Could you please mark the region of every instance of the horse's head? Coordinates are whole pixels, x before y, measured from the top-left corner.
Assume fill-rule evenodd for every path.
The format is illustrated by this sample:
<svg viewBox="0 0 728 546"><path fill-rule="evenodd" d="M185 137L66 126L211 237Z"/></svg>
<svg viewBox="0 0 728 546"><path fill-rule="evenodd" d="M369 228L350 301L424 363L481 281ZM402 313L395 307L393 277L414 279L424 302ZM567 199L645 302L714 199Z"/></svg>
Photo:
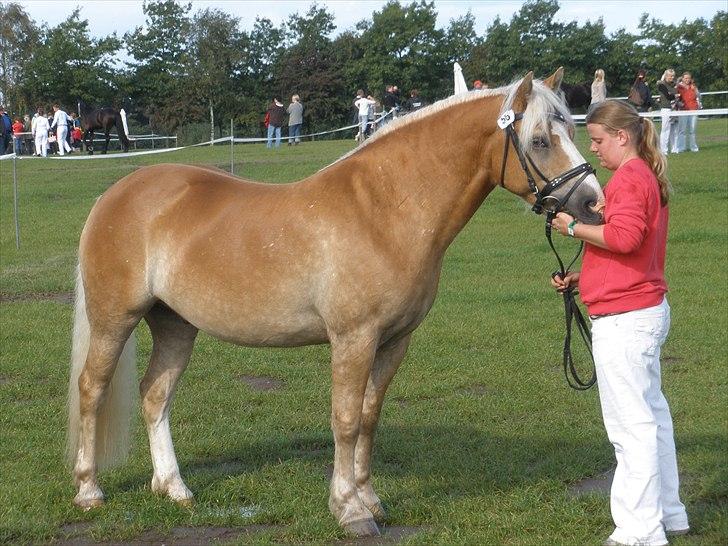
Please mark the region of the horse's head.
<svg viewBox="0 0 728 546"><path fill-rule="evenodd" d="M566 210L582 222L590 224L602 223L601 215L596 211L604 199L603 193L590 165L586 162L572 141L574 126L569 111L555 93L559 88L564 71L560 67L552 76L542 82L533 80L533 73L527 74L520 82L513 86L505 101L498 124L503 131L505 144L501 170L501 185L533 204L535 212Z"/></svg>

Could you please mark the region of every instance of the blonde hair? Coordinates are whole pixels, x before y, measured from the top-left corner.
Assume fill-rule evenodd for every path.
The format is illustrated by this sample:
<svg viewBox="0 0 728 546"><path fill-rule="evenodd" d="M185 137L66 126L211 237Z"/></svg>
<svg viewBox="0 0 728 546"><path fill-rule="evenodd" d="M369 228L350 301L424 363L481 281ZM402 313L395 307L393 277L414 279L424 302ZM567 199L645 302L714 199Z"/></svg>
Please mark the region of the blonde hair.
<svg viewBox="0 0 728 546"><path fill-rule="evenodd" d="M667 81L666 78L671 75L673 76L675 75L675 71L671 68L669 68L665 70L661 78L661 81Z"/></svg>
<svg viewBox="0 0 728 546"><path fill-rule="evenodd" d="M292 101L295 102L299 102L300 98L298 94L294 94L292 97Z"/></svg>
<svg viewBox="0 0 728 546"><path fill-rule="evenodd" d="M651 120L645 117L641 117L633 106L624 101L613 99L608 99L602 102L592 105L586 116L586 124L601 124L607 133L614 135L621 129L627 132L636 146L638 155L648 164L656 177L659 184L661 203L664 207L668 202L671 186L666 174L667 162L659 147L658 135Z"/></svg>
<svg viewBox="0 0 728 546"><path fill-rule="evenodd" d="M605 75L605 73L603 69L597 69L594 74L594 81L596 82L600 82L604 81Z"/></svg>

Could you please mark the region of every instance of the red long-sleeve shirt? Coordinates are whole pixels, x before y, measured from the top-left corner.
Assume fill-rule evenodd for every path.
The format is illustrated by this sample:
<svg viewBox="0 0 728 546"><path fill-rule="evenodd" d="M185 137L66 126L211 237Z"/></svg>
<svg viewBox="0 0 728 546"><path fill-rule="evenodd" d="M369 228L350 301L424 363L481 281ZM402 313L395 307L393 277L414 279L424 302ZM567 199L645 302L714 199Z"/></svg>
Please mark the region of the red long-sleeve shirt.
<svg viewBox="0 0 728 546"><path fill-rule="evenodd" d="M590 315L620 313L659 305L668 289L664 276L664 271L669 214L668 207L661 205L658 181L648 165L640 157L629 161L617 170L603 190L606 198L604 237L608 250L587 243L579 281L579 290Z"/></svg>

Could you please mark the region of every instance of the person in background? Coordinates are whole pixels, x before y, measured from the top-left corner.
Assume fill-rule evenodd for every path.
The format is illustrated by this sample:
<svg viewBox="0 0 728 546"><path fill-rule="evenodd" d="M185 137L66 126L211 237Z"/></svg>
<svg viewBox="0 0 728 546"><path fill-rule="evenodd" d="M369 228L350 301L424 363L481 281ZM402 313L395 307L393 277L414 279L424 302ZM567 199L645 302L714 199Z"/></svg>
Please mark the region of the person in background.
<svg viewBox="0 0 728 546"><path fill-rule="evenodd" d="M405 110L408 112L413 112L421 108L426 105L425 101L420 97L418 89L412 89L410 92L410 98L406 101L405 106Z"/></svg>
<svg viewBox="0 0 728 546"><path fill-rule="evenodd" d="M289 123L288 121L289 132L288 145L299 144L301 140L300 137L303 120L303 106L300 101L300 98L298 94L294 94L291 99L291 104L286 108L289 115Z"/></svg>
<svg viewBox="0 0 728 546"><path fill-rule="evenodd" d="M590 104L595 104L606 100L607 90L605 80L605 73L603 69L597 69L594 75L594 79L591 85L591 99Z"/></svg>
<svg viewBox="0 0 728 546"><path fill-rule="evenodd" d="M472 91L477 91L483 89L483 84L481 80L476 80L473 82L473 86Z"/></svg>
<svg viewBox="0 0 728 546"><path fill-rule="evenodd" d="M54 103L52 106L54 113L53 119L51 125L51 131L56 133L56 143L59 155L64 156L66 152L72 153L71 148L67 140L69 121L69 117L67 113L61 109L58 103Z"/></svg>
<svg viewBox="0 0 728 546"><path fill-rule="evenodd" d="M269 124L267 131L267 148L273 148L273 137L275 134L275 146L276 148L280 147L281 139L281 128L284 122L285 110L279 97L274 97L273 100L267 110Z"/></svg>
<svg viewBox="0 0 728 546"><path fill-rule="evenodd" d="M21 155L23 146L23 133L25 130L23 123L20 118L16 118L12 126L12 130L14 143L14 153L17 155Z"/></svg>
<svg viewBox="0 0 728 546"><path fill-rule="evenodd" d="M688 149L693 152L699 151L696 141L696 132L697 114L693 115L680 116L678 121L677 152L682 152ZM681 101L684 105L683 109L689 111L696 111L702 108L700 101L699 91L692 78L691 73L685 72L676 87L678 93Z"/></svg>
<svg viewBox="0 0 728 546"><path fill-rule="evenodd" d="M0 155L6 154L10 146L12 138L12 121L9 115L5 110L3 106L0 106Z"/></svg>
<svg viewBox="0 0 728 546"><path fill-rule="evenodd" d="M391 85L387 85L384 95L382 99L383 115L379 121L379 126L382 127L392 120L396 115L398 104L397 97L394 92L395 86Z"/></svg>
<svg viewBox="0 0 728 546"><path fill-rule="evenodd" d="M74 126L71 132L71 145L74 150L80 150L82 145L83 133L80 126Z"/></svg>
<svg viewBox="0 0 728 546"><path fill-rule="evenodd" d="M659 101L661 117L660 146L661 151L665 156L670 152L677 153L677 119L670 115L673 110L680 110L682 103L677 100L677 91L674 86L675 72L672 68L668 68L663 74L661 79L657 82L657 88L659 95Z"/></svg>
<svg viewBox="0 0 728 546"><path fill-rule="evenodd" d="M648 85L646 82L646 69L640 69L634 82L629 94L628 101L640 112L645 112L649 110L652 105L651 93Z"/></svg>
<svg viewBox="0 0 728 546"><path fill-rule="evenodd" d="M355 106L358 110L359 128L359 132L356 139L361 143L366 139L367 127L369 120L370 109L377 103L371 96L365 97L362 89L357 90L357 97L354 103Z"/></svg>
<svg viewBox="0 0 728 546"><path fill-rule="evenodd" d="M48 136L50 129L50 125L45 115L44 109L41 107L37 109L37 114L32 121L31 130L35 143L36 156L47 157L48 147Z"/></svg>
<svg viewBox="0 0 728 546"><path fill-rule="evenodd" d="M659 149L656 131L651 120L641 117L634 107L621 100L606 100L591 107L585 118L592 148L601 165L614 173L605 187L604 223L600 225L579 224L567 213L559 212L552 222L552 229L586 243L581 271L553 277L550 282L559 291L576 285L592 319L592 341L603 420L609 439L614 447L617 464L611 490L610 506L615 528L603 545L644 545L659 546L668 544L666 535L686 534L689 530L687 512L679 497L679 480L671 414L661 387L660 350L667 336L670 324L670 308L665 296L668 290L664 272L669 212L668 206L670 183L666 176L666 159Z"/></svg>

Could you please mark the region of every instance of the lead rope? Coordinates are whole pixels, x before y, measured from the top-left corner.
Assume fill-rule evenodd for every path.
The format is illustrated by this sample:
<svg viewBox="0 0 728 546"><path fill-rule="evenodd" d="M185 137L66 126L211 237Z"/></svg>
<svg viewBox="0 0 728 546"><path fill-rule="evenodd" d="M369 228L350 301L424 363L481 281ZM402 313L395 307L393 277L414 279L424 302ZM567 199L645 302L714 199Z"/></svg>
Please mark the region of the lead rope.
<svg viewBox="0 0 728 546"><path fill-rule="evenodd" d="M564 304L566 332L563 349L563 367L566 380L569 386L576 390L587 390L596 383L596 374L592 348L592 339L589 326L581 311L576 300L577 289L571 285L562 292ZM572 325L575 320L577 329L587 348L592 364L590 377L585 381L580 377L574 364L571 350L572 330ZM582 240L576 254L567 267L565 266L553 243L551 222L556 215L552 212L547 212L546 218L545 235L559 265L559 270L554 272L553 276L559 276L563 279L581 254L584 244Z"/></svg>

